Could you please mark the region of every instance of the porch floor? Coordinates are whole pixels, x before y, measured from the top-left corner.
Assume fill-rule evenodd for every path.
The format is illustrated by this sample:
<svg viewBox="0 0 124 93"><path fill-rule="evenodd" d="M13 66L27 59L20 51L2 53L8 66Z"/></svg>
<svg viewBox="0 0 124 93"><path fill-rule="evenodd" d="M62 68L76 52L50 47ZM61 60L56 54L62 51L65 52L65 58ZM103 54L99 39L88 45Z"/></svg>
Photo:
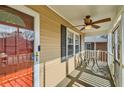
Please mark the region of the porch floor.
<svg viewBox="0 0 124 93"><path fill-rule="evenodd" d="M68 75L67 76L67 77L58 84L57 87L114 87L114 86L110 73L108 66L107 67L106 63L102 62L98 62L100 63L99 66L99 67L103 67L101 69L95 64L93 68L90 64L88 67L85 63L85 66L84 64L79 67L73 71Z"/></svg>

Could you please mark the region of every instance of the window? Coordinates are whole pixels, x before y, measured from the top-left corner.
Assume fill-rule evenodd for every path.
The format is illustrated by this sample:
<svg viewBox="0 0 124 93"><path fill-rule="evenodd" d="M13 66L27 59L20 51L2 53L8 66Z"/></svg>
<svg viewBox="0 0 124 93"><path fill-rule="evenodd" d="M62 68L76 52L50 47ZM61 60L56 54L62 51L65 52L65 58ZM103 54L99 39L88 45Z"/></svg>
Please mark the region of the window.
<svg viewBox="0 0 124 93"><path fill-rule="evenodd" d="M68 37L67 35L68 43L67 41L68 45L68 57L69 57L73 56L74 52L74 34L73 33L68 31Z"/></svg>
<svg viewBox="0 0 124 93"><path fill-rule="evenodd" d="M84 43L86 44L85 49L88 50L94 50L94 43Z"/></svg>
<svg viewBox="0 0 124 93"><path fill-rule="evenodd" d="M91 43L88 43L87 45L87 49L90 50L91 50Z"/></svg>
<svg viewBox="0 0 124 93"><path fill-rule="evenodd" d="M1 5L0 8L0 21L1 23L5 23L18 26L24 27L31 30L34 30L34 17L31 16L21 12L17 10L4 5Z"/></svg>
<svg viewBox="0 0 124 93"><path fill-rule="evenodd" d="M62 62L66 60L67 57L72 57L72 56L80 51L80 35L75 34L74 32L69 29L68 29L63 25L61 25L61 60Z"/></svg>
<svg viewBox="0 0 124 93"><path fill-rule="evenodd" d="M78 53L79 51L79 45L80 39L79 35L75 35L75 53Z"/></svg>
<svg viewBox="0 0 124 93"><path fill-rule="evenodd" d="M3 10L0 10L0 21L6 22L9 23L16 24L20 26L25 27L25 24L23 20L18 16L11 13L7 12Z"/></svg>

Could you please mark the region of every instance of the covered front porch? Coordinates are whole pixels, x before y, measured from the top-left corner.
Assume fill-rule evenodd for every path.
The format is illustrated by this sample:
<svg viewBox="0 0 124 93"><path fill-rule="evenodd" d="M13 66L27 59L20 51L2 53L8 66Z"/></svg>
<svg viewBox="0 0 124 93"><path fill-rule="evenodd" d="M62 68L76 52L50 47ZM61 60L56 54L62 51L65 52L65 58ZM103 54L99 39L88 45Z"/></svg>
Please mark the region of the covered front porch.
<svg viewBox="0 0 124 93"><path fill-rule="evenodd" d="M57 86L58 87L115 87L108 65L107 55L111 55L106 52L108 51L102 51L90 50L86 50L82 53L81 53L80 57L78 59L78 63L75 64L76 66L75 70L73 71L64 78L65 79L61 81Z"/></svg>

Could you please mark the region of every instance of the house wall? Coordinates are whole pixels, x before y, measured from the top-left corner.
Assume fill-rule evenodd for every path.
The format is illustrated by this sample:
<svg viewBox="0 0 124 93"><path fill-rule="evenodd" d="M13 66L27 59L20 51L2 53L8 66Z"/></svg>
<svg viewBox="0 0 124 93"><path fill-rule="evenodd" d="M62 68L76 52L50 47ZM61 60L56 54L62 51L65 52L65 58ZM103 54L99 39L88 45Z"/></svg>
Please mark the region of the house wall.
<svg viewBox="0 0 124 93"><path fill-rule="evenodd" d="M40 6L27 6L40 14L40 25L41 29L40 34L41 54L40 59L41 57L41 62L40 66L41 66L40 70L40 74L41 86L55 86L66 77L66 62L61 62L61 36L60 38L61 34L60 29L61 24L62 24L70 28L76 32L79 33L81 32L76 29L77 28L72 28L72 25L67 21L61 17L51 10L46 6L38 5ZM70 57L72 58L69 58L68 63L69 63L68 66L69 73L73 71L74 69L74 57Z"/></svg>
<svg viewBox="0 0 124 93"><path fill-rule="evenodd" d="M107 42L97 42L96 45L96 50L100 50L107 51Z"/></svg>
<svg viewBox="0 0 124 93"><path fill-rule="evenodd" d="M91 49L94 50L96 49L97 50L107 51L107 42L85 42L85 45L89 43L91 44ZM85 49L88 49L86 47L88 46L85 46Z"/></svg>

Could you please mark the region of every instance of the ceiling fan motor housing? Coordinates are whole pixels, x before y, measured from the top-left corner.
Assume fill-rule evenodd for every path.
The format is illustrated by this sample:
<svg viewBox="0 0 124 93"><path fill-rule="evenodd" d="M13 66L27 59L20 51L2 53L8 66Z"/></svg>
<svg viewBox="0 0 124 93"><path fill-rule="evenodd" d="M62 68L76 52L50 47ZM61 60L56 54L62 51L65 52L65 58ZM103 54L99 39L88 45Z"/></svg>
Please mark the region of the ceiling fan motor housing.
<svg viewBox="0 0 124 93"><path fill-rule="evenodd" d="M86 18L90 18L90 15L87 15Z"/></svg>
<svg viewBox="0 0 124 93"><path fill-rule="evenodd" d="M85 18L84 21L85 25L91 25L92 24L92 20L89 18Z"/></svg>

